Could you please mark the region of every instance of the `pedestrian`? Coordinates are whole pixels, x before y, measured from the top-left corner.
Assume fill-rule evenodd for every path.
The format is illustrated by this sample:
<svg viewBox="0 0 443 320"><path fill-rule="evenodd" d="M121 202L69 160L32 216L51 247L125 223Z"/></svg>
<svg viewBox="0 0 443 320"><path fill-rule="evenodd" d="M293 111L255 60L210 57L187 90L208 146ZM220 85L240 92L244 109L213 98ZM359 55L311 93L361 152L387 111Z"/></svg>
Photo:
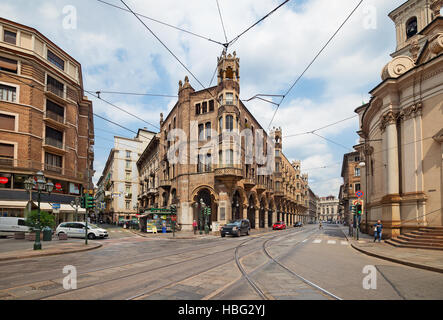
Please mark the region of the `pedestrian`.
<svg viewBox="0 0 443 320"><path fill-rule="evenodd" d="M196 234L197 230L197 223L195 219L193 222L193 226L194 234Z"/></svg>
<svg viewBox="0 0 443 320"><path fill-rule="evenodd" d="M322 221L320 221L319 226L319 230L324 228L322 226Z"/></svg>
<svg viewBox="0 0 443 320"><path fill-rule="evenodd" d="M376 224L374 226L374 241L375 243L378 237L379 244L381 242L382 232L383 226L380 220L378 220Z"/></svg>

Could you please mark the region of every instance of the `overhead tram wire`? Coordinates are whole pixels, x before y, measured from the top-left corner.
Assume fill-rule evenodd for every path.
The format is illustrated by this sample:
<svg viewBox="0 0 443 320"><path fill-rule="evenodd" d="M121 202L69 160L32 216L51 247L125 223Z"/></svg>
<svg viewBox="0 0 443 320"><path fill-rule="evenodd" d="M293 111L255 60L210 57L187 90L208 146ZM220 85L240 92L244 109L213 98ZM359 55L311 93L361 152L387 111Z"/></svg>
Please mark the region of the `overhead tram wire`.
<svg viewBox="0 0 443 320"><path fill-rule="evenodd" d="M312 65L326 48L335 37L360 6L363 2L365 0L360 0L356 7L350 13L339 27L329 39L326 43L316 55L304 70L291 86L286 92L277 107L269 124L268 129L270 128L278 110L280 106L283 102L285 98L299 81L309 69Z"/></svg>
<svg viewBox="0 0 443 320"><path fill-rule="evenodd" d="M172 98L176 98L179 96L175 95L156 94L150 93L143 93L127 92L113 91L93 90L88 90L84 89L84 90L89 92L90 91L94 92L97 94L103 94L101 93L108 94L127 95L144 96L161 97Z"/></svg>
<svg viewBox="0 0 443 320"><path fill-rule="evenodd" d="M155 128L160 130L161 129L157 126L149 122L130 112L106 100L102 98L97 94L97 95L92 92L85 90L84 91L90 94L96 98L110 105L127 114L132 116L137 119Z"/></svg>
<svg viewBox="0 0 443 320"><path fill-rule="evenodd" d="M242 36L254 27L263 21L275 12L284 5L290 1L291 0L286 0L267 14L252 25L246 29L230 41L228 43L229 46L231 46Z"/></svg>
<svg viewBox="0 0 443 320"><path fill-rule="evenodd" d="M182 32L184 32L199 38L224 46L225 44L221 42L211 39L208 37L200 35L182 28L178 27L172 25L158 20L139 13L134 13L137 15L157 23L164 25ZM122 7L112 4L102 0L97 0L97 1L112 7L131 13L131 10L126 9Z"/></svg>
<svg viewBox="0 0 443 320"><path fill-rule="evenodd" d="M221 23L224 34L225 39L226 41L226 45L225 43L226 48L229 46L228 39L227 37L225 28L221 12L218 0L216 0L216 2L218 10Z"/></svg>

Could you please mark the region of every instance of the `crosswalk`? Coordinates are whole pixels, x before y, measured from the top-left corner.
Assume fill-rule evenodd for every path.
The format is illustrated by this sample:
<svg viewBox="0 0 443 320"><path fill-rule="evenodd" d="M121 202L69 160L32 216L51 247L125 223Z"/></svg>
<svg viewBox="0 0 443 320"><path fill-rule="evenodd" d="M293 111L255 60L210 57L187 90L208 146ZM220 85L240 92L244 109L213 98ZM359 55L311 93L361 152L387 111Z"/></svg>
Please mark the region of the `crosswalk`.
<svg viewBox="0 0 443 320"><path fill-rule="evenodd" d="M319 239L315 239L311 241L311 243L316 244L321 244L321 243L330 245L334 245L338 244L343 245L347 245L351 244L347 241L341 240L333 240ZM307 239L303 241L305 243L309 240Z"/></svg>

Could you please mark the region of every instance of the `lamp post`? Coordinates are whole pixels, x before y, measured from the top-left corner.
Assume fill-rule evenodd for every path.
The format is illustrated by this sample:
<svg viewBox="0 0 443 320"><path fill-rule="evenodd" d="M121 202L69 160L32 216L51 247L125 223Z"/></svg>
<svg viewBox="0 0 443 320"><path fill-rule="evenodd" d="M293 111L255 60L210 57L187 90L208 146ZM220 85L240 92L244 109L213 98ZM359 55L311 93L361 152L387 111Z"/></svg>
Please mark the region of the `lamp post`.
<svg viewBox="0 0 443 320"><path fill-rule="evenodd" d="M203 234L203 229L202 231L203 224L205 225L204 227L206 228L206 218L203 219L204 213L204 209L206 208L206 204L204 202L202 198L200 200L201 209L200 212L200 218L201 226L199 232L200 235Z"/></svg>
<svg viewBox="0 0 443 320"><path fill-rule="evenodd" d="M368 168L366 168L366 163L365 161L361 161L359 164L360 167L365 168L365 200L364 204L365 214L365 226L366 234L369 234L368 215L367 208L367 194L368 176Z"/></svg>
<svg viewBox="0 0 443 320"><path fill-rule="evenodd" d="M41 193L46 190L50 196L51 191L52 192L54 185L52 182L46 182L44 175L41 171L38 171L34 179L28 178L25 182L25 186L26 190L31 191L34 186L38 187L37 188L38 198L38 213L37 215L38 223L35 236L34 250L42 250L40 239L40 211Z"/></svg>

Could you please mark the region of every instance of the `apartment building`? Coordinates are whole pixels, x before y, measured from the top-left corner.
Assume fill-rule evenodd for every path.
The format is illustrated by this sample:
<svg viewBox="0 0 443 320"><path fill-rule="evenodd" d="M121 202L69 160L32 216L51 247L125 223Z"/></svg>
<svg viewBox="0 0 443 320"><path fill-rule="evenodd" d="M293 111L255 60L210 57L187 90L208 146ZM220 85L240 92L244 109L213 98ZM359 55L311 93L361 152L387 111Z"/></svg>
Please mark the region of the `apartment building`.
<svg viewBox="0 0 443 320"><path fill-rule="evenodd" d="M24 216L24 206L31 197L24 187L24 181L38 171L43 171L47 181L51 181L55 187L49 198L47 194L42 195L42 208L47 211L52 211L51 203L61 203L61 209L57 219L60 221L72 219L74 209L68 204L84 190L92 186L94 151L94 127L92 102L84 96L81 64L36 29L6 19L0 18L0 211L3 216ZM31 195L35 202L37 195L34 191Z"/></svg>
<svg viewBox="0 0 443 320"><path fill-rule="evenodd" d="M341 172L341 176L343 179L343 184L341 188L339 198L340 204L343 209L343 215L344 219L348 224L352 218L352 214L350 211L350 207L353 203L353 201L357 199L356 192L362 190L361 185L361 178L360 157L360 153L356 151L350 153L344 154L343 159Z"/></svg>

